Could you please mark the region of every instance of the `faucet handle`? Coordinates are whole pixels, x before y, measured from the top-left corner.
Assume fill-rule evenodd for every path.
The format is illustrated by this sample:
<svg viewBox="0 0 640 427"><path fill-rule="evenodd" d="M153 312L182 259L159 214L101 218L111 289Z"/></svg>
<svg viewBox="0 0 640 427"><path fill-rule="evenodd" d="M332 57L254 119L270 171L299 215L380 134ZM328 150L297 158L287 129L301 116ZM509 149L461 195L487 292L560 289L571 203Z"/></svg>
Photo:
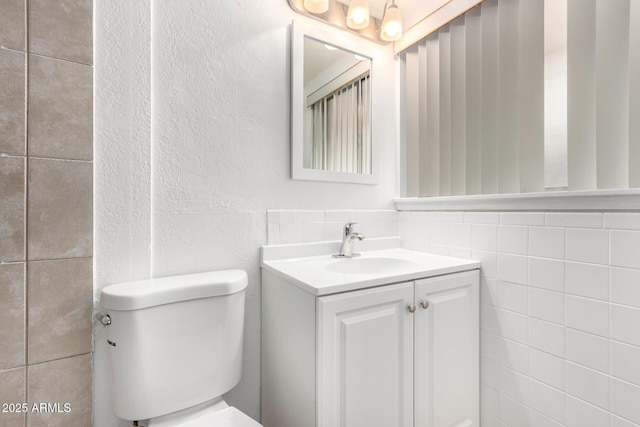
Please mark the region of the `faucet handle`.
<svg viewBox="0 0 640 427"><path fill-rule="evenodd" d="M352 232L353 225L359 224L356 222L348 222L344 225L343 232L343 236L345 237L351 234Z"/></svg>

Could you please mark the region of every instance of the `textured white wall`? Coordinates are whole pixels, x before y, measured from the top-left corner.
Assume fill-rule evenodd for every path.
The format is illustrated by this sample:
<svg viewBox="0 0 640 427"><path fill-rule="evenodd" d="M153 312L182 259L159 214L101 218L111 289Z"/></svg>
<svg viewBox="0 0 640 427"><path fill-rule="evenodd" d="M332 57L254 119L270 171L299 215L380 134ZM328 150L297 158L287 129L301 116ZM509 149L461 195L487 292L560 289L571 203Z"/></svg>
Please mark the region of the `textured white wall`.
<svg viewBox="0 0 640 427"><path fill-rule="evenodd" d="M242 0L137 1L119 0L95 3L95 194L95 268L96 298L101 288L110 283L147 277L232 268L247 269L250 281L246 307L244 372L242 382L227 397L229 402L259 420L260 404L260 290L259 247L266 242L266 209L388 209L397 193L397 65L390 48L382 48L375 59L373 135L380 145L380 185L373 186L295 181L290 180L289 66L289 25L294 18L305 20L290 9L285 0L254 1ZM95 329L94 404L94 423L97 427L128 426L112 415L105 344L101 326Z"/></svg>

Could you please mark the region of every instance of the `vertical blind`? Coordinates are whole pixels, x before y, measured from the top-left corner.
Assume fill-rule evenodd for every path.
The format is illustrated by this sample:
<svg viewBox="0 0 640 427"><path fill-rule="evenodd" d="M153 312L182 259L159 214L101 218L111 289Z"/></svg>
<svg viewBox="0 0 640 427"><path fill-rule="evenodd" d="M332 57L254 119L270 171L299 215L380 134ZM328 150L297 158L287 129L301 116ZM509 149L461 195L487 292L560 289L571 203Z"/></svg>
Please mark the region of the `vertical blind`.
<svg viewBox="0 0 640 427"><path fill-rule="evenodd" d="M401 53L404 107L404 145L406 149L406 196L435 196L537 192L553 187L582 190L640 187L640 0L487 0Z"/></svg>
<svg viewBox="0 0 640 427"><path fill-rule="evenodd" d="M371 174L371 121L370 78L367 72L311 105L312 119L312 126L310 146L309 164L305 166L310 168L349 173L358 173Z"/></svg>

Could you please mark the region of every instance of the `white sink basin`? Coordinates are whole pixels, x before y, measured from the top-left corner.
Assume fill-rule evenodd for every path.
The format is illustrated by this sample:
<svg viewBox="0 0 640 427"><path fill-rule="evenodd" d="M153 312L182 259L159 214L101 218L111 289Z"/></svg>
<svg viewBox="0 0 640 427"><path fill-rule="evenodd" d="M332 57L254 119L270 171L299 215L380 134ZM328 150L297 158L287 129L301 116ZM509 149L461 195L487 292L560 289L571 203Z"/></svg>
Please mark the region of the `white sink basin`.
<svg viewBox="0 0 640 427"><path fill-rule="evenodd" d="M358 258L360 257L339 259L328 263L324 266L327 270L334 272L348 274L376 274L385 273L390 274L403 272L407 270L412 270L418 267L414 262L402 259L385 257L375 257Z"/></svg>
<svg viewBox="0 0 640 427"><path fill-rule="evenodd" d="M397 282L412 280L480 268L480 262L403 249L399 238L370 238L357 243L356 251L362 253L360 257L338 259L331 256L339 251L340 241L302 244L266 246L262 247L262 262L263 274L272 274L282 278L317 296L349 291Z"/></svg>

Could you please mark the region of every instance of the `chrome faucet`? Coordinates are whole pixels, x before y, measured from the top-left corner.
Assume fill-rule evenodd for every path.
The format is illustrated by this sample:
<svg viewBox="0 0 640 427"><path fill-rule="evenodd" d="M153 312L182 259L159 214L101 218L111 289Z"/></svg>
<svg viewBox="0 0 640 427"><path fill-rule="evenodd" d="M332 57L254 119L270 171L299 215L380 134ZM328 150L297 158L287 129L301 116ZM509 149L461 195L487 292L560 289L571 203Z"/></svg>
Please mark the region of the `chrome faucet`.
<svg viewBox="0 0 640 427"><path fill-rule="evenodd" d="M363 234L352 231L353 225L357 224L357 222L349 222L345 224L343 231L343 240L339 250L340 253L332 255L335 258L350 258L355 257L361 255L358 253L353 253L353 242L356 240L361 241L366 238Z"/></svg>

